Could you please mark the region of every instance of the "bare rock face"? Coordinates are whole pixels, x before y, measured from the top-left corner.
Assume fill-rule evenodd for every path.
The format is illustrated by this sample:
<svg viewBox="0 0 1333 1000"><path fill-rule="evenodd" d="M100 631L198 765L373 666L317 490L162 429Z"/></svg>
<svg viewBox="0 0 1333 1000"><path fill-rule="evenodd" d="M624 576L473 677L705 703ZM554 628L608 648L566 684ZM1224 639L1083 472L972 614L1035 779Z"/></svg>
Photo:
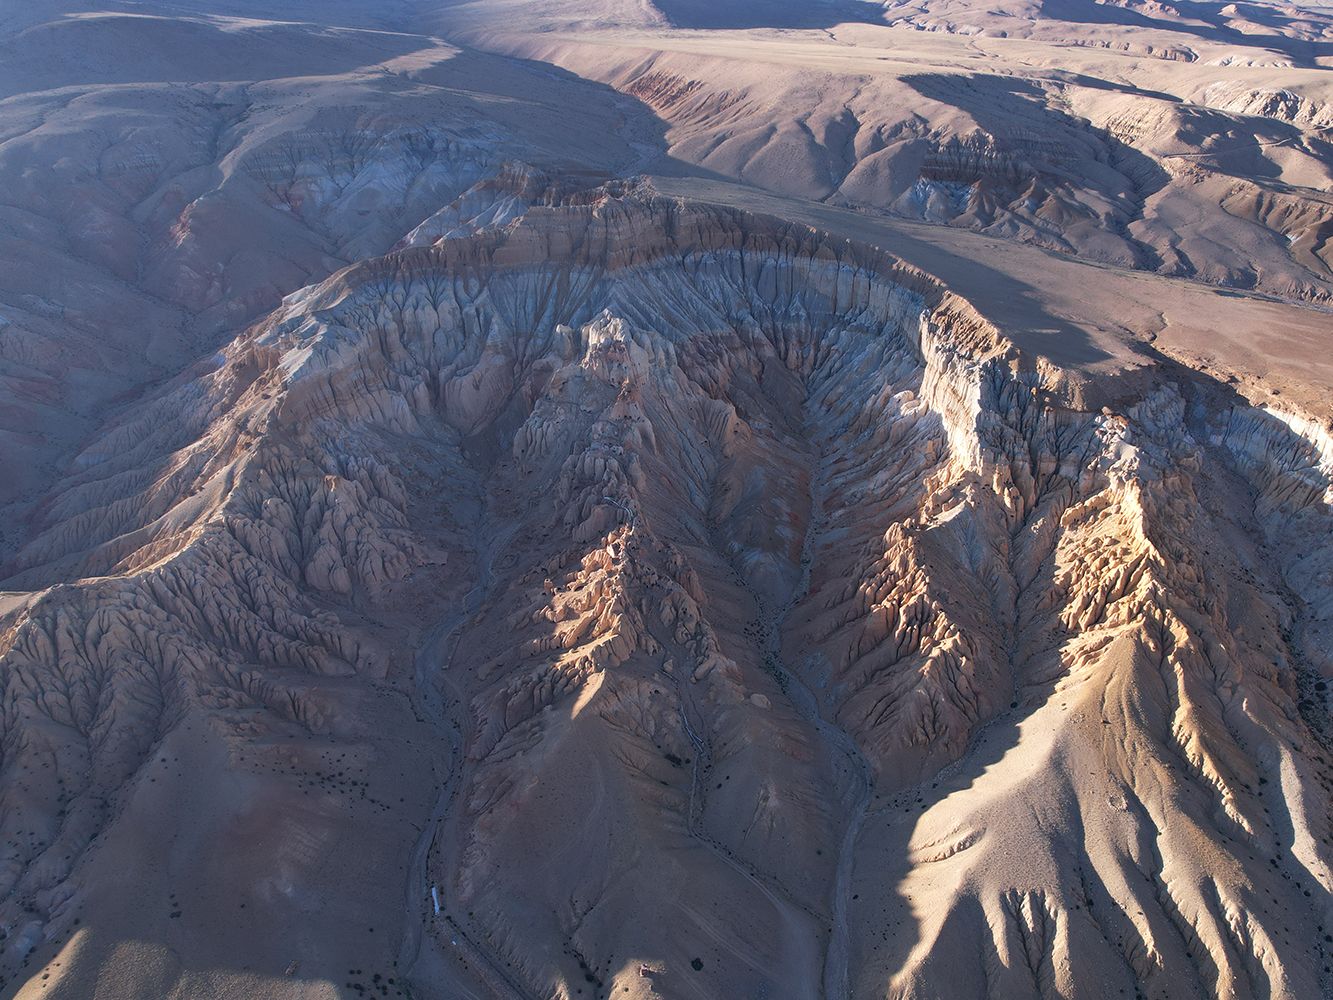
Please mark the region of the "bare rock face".
<svg viewBox="0 0 1333 1000"><path fill-rule="evenodd" d="M667 200L630 185L554 194L517 165L422 224L395 253L357 263L296 294L227 347L128 410L78 457L5 574L30 597L0 605L3 749L0 771L0 916L8 993L82 997L99 976L121 996L199 995L620 997L1317 996L1328 986L1327 698L1333 445L1316 423L1254 406L1198 373L1118 387L1105 409L1086 411L1061 370L1025 357L965 302L881 251L761 217Z"/></svg>

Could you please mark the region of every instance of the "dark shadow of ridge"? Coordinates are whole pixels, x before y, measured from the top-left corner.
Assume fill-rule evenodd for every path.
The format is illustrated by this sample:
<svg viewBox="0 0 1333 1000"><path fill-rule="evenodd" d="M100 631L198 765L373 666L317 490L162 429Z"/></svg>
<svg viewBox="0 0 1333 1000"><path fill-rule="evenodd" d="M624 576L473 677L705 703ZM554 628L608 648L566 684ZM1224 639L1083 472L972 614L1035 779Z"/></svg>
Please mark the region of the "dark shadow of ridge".
<svg viewBox="0 0 1333 1000"><path fill-rule="evenodd" d="M821 29L848 22L883 23L884 8L879 4L858 0L654 0L654 6L678 29L739 29L762 28L789 29Z"/></svg>

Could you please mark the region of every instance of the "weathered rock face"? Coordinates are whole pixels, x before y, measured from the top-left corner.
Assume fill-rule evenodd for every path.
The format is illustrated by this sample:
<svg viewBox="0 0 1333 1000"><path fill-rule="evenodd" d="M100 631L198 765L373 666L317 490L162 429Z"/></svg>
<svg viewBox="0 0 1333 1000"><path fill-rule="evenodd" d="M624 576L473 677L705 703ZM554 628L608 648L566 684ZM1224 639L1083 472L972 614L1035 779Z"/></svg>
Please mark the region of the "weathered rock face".
<svg viewBox="0 0 1333 1000"><path fill-rule="evenodd" d="M627 191L541 197L519 168L458 201L438 231L482 230L458 240L420 228L401 252L355 265L298 294L223 351L137 407L82 454L8 572L33 598L4 612L1 913L10 990L43 968L62 997L113 967L123 996L224 989L322 997L411 987L412 995L622 996L1317 996L1328 983L1323 954L1329 874L1325 681L1333 568L1327 555L1332 448L1317 428L1248 405L1190 372L1096 413L1079 410L1059 371L1030 363L963 302L882 252L771 221ZM125 868L145 872L142 899L123 901ZM126 938L146 942L143 961L116 950Z"/></svg>

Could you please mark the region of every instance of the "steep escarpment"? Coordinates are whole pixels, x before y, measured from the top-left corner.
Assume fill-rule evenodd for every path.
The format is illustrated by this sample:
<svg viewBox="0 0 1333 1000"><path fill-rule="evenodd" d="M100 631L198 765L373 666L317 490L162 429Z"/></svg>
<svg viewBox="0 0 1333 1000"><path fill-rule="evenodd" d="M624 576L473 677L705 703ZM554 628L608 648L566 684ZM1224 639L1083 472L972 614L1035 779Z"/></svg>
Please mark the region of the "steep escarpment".
<svg viewBox="0 0 1333 1000"><path fill-rule="evenodd" d="M1108 388L1093 411L1057 368L1023 355L964 301L882 251L744 213L665 200L633 186L570 194L540 192L528 170L471 189L394 254L361 262L287 298L273 315L126 414L77 459L7 572L28 596L3 618L3 942L11 988L36 975L59 997L113 973L127 996L219 987L308 996L410 990L414 996L885 996L1318 995L1329 875L1323 643L1328 569L1289 533L1328 531L1328 442L1315 426L1254 408L1187 369ZM127 903L115 876L127 860L151 872L144 902Z"/></svg>

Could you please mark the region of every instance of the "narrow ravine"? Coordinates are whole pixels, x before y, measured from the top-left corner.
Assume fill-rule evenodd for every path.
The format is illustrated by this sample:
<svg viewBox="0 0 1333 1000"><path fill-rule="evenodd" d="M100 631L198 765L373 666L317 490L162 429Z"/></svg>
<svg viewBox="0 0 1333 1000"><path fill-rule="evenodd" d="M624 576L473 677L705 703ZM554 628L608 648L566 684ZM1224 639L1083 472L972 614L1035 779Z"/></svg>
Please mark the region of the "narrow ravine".
<svg viewBox="0 0 1333 1000"><path fill-rule="evenodd" d="M490 596L494 585L494 560L518 529L517 521L496 532L486 511L488 498L479 486L472 517L475 536L482 540L475 551L476 581L459 606L444 615L428 633L416 655L414 665L414 698L418 711L450 742L450 769L438 791L435 803L414 849L405 885L405 928L397 967L409 982L421 952L422 928L435 918L450 924L452 942L463 942L480 962L474 962L493 988L504 987L521 999L527 995L493 956L450 916L448 894L439 897L439 913L435 912L438 888L430 881L429 862L462 785L467 734L466 700L454 684L450 670L466 627ZM445 687L454 697L445 699Z"/></svg>
<svg viewBox="0 0 1333 1000"><path fill-rule="evenodd" d="M832 752L833 759L845 758L849 769L852 799L837 856L834 881L830 891L830 930L823 968L822 989L825 1000L845 1000L849 995L850 928L849 915L856 848L872 796L873 784L870 767L850 733L826 717L820 700L798 674L787 666L782 655L782 633L793 612L808 594L815 548L825 520L823 456L817 453L811 463L809 513L801 548L801 574L787 604L776 608L766 604L758 594L753 594L761 610L757 624L765 667L775 678L797 712L815 729Z"/></svg>

